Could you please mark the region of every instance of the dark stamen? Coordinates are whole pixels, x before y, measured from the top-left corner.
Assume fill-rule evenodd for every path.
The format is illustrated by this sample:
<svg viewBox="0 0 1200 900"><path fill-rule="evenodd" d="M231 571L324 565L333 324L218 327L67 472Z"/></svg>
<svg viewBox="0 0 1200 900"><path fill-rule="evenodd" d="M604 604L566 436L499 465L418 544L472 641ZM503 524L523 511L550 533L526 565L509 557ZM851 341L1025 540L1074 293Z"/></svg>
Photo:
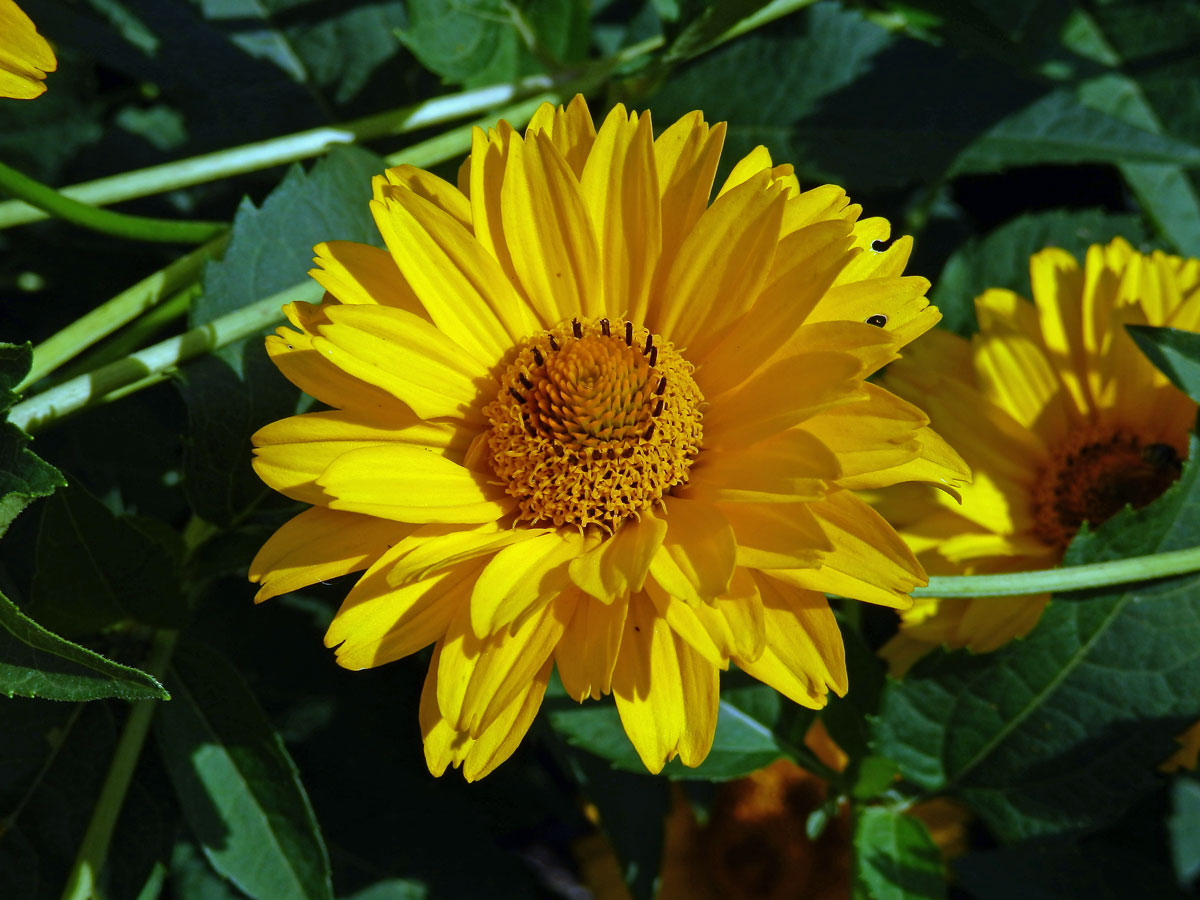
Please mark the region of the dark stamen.
<svg viewBox="0 0 1200 900"><path fill-rule="evenodd" d="M648 441L650 440L654 432L655 428L655 423L651 422L645 431L643 435L643 440Z"/></svg>
<svg viewBox="0 0 1200 900"><path fill-rule="evenodd" d="M645 346L643 352L643 356L649 353L653 347L653 333L648 333L646 340Z"/></svg>
<svg viewBox="0 0 1200 900"><path fill-rule="evenodd" d="M664 406L664 399L660 398L657 402L653 415L656 417L660 416L662 414Z"/></svg>
<svg viewBox="0 0 1200 900"><path fill-rule="evenodd" d="M627 459L631 457L634 453L634 446L627 446L621 455L623 459Z"/></svg>
<svg viewBox="0 0 1200 900"><path fill-rule="evenodd" d="M532 350L532 354L535 361L536 365L540 367L540 366L544 365L544 359L541 353L537 347L533 347Z"/></svg>
<svg viewBox="0 0 1200 900"><path fill-rule="evenodd" d="M606 318L602 318L600 323L602 330L602 334L606 337L610 337L610 321Z"/></svg>
<svg viewBox="0 0 1200 900"><path fill-rule="evenodd" d="M572 321L572 329L574 337L578 339L582 337L582 332L581 325L577 319L573 318Z"/></svg>
<svg viewBox="0 0 1200 900"><path fill-rule="evenodd" d="M530 379L523 373L519 375L519 379L526 389L532 389L534 386Z"/></svg>
<svg viewBox="0 0 1200 900"><path fill-rule="evenodd" d="M658 353L658 348L655 346L650 348L649 363L652 368L656 365Z"/></svg>
<svg viewBox="0 0 1200 900"><path fill-rule="evenodd" d="M667 383L667 379L664 375L660 380L655 392L656 396L662 396L665 391Z"/></svg>
<svg viewBox="0 0 1200 900"><path fill-rule="evenodd" d="M525 397L513 388L509 388L509 392L512 397L519 403L523 404L525 401Z"/></svg>
<svg viewBox="0 0 1200 900"><path fill-rule="evenodd" d="M628 346L632 346L632 338L633 328L632 323L627 321L625 324L625 340Z"/></svg>
<svg viewBox="0 0 1200 900"><path fill-rule="evenodd" d="M536 438L538 435L537 430L530 424L528 414L522 411L522 419L525 429L530 436Z"/></svg>
<svg viewBox="0 0 1200 900"><path fill-rule="evenodd" d="M552 350L557 351L560 349L553 335L547 335Z"/></svg>

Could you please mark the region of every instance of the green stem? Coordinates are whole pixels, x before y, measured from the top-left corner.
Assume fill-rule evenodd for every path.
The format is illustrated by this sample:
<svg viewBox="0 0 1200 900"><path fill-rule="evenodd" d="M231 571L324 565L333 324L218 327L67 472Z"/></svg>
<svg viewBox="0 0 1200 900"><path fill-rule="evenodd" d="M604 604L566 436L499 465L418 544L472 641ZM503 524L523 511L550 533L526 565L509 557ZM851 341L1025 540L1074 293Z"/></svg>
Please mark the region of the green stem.
<svg viewBox="0 0 1200 900"><path fill-rule="evenodd" d="M62 895L63 900L88 900L95 896L97 882L104 865L113 832L144 743L158 700L139 700L132 704L90 821L77 854ZM155 633L146 670L160 679L166 670L178 636L174 630L160 630Z"/></svg>
<svg viewBox="0 0 1200 900"><path fill-rule="evenodd" d="M174 243L201 243L214 237L228 227L226 223L159 219L121 214L88 205L65 195L0 162L0 190L28 203L51 215L81 227L132 240Z"/></svg>
<svg viewBox="0 0 1200 900"><path fill-rule="evenodd" d="M228 240L228 234L222 235L185 255L165 268L154 273L83 316L35 347L31 370L17 390L23 390L52 372L85 349L133 320L146 310L198 280L206 262L222 252Z"/></svg>
<svg viewBox="0 0 1200 900"><path fill-rule="evenodd" d="M160 380L164 373L185 361L261 331L281 319L280 306L297 301L317 302L322 290L315 282L307 281L221 317L205 325L166 340L96 370L53 387L14 406L10 412L9 421L31 432L87 407L128 394L132 385L142 387Z"/></svg>
<svg viewBox="0 0 1200 900"><path fill-rule="evenodd" d="M1003 574L964 576L931 576L927 587L914 589L910 594L915 598L929 597L937 598L1005 597L1049 593L1058 593L1106 587L1167 577L1200 571L1200 546L1150 555L1062 568Z"/></svg>

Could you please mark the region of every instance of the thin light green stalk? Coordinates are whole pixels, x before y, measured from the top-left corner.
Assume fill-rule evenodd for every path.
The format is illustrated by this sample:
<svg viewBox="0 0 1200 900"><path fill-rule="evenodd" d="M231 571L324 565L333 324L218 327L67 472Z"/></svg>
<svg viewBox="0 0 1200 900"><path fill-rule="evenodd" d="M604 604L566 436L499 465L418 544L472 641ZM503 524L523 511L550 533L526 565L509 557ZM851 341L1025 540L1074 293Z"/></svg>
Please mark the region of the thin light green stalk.
<svg viewBox="0 0 1200 900"><path fill-rule="evenodd" d="M322 289L314 282L308 281L221 317L205 325L159 343L84 375L72 379L17 404L10 412L9 421L30 433L71 414L103 401L127 394L132 385L144 386L155 383L166 372L183 362L260 331L281 319L280 306L297 301L317 302Z"/></svg>
<svg viewBox="0 0 1200 900"><path fill-rule="evenodd" d="M402 134L484 112L498 105L555 86L555 80L545 76L536 76L510 84L495 85L431 99L337 125L317 128L62 188L59 194L96 206L100 206L209 182L321 155L335 146ZM0 229L46 218L45 214L25 202L0 202Z"/></svg>
<svg viewBox="0 0 1200 900"><path fill-rule="evenodd" d="M131 240L172 243L202 243L214 237L227 227L227 223L148 218L117 213L92 206L67 196L0 162L0 191L26 202L50 215L84 228Z"/></svg>
<svg viewBox="0 0 1200 900"><path fill-rule="evenodd" d="M19 392L49 374L90 346L133 320L145 311L199 279L205 262L221 253L226 245L229 236L222 235L191 252L139 282L83 316L35 347L31 371L19 387Z"/></svg>
<svg viewBox="0 0 1200 900"><path fill-rule="evenodd" d="M62 895L63 900L91 900L96 894L96 885L106 859L113 831L144 744L152 717L159 700L139 700L132 704L90 821L77 854ZM178 636L177 631L161 630L155 633L146 670L159 678L165 672Z"/></svg>
<svg viewBox="0 0 1200 900"><path fill-rule="evenodd" d="M1150 555L1070 567L1004 574L967 576L931 576L927 587L914 589L911 593L914 598L926 597L941 598L1005 597L1049 593L1058 593L1108 587L1200 571L1200 546Z"/></svg>

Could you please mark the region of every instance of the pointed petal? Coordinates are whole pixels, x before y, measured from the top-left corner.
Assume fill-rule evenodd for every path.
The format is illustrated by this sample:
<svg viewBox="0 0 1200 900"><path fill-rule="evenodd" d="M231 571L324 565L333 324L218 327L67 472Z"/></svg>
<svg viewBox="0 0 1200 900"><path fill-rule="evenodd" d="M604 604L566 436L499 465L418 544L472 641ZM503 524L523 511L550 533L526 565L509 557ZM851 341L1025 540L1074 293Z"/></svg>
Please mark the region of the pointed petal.
<svg viewBox="0 0 1200 900"><path fill-rule="evenodd" d="M414 293L398 270L392 257L387 251L369 245L347 241L322 242L314 247L316 267L307 273L333 296L343 303L393 306L421 316L425 314Z"/></svg>
<svg viewBox="0 0 1200 900"><path fill-rule="evenodd" d="M658 272L664 280L681 245L707 207L726 131L725 122L708 127L699 111L684 116L665 130L653 144L659 187L661 194L662 256Z"/></svg>
<svg viewBox="0 0 1200 900"><path fill-rule="evenodd" d="M491 558L471 597L470 620L476 635L481 638L494 634L534 613L569 585L569 562L582 553L585 538L577 531L565 528L554 530L503 548Z"/></svg>
<svg viewBox="0 0 1200 900"><path fill-rule="evenodd" d="M262 584L255 597L255 603L314 584L368 568L391 546L407 533L409 527L369 517L317 507L313 507L292 518L274 533L256 554L249 567L249 581Z"/></svg>
<svg viewBox="0 0 1200 900"><path fill-rule="evenodd" d="M728 452L713 450L699 456L689 473L688 486L679 495L686 498L694 497L712 502L754 501L759 502L799 502L822 498L825 493L825 482L835 480L842 474L838 458L822 442L805 431L793 429L758 443L744 450ZM850 404L854 408L862 404Z"/></svg>
<svg viewBox="0 0 1200 900"><path fill-rule="evenodd" d="M404 553L388 573L389 584L397 586L423 578L445 567L483 556L488 556L508 545L546 533L549 529L534 529L502 527L497 522L489 522L472 528L456 525L432 524L420 526L396 546Z"/></svg>
<svg viewBox="0 0 1200 900"><path fill-rule="evenodd" d="M929 288L928 280L918 276L876 278L836 285L828 291L807 320L811 323L841 320L863 322L874 316L886 316L886 323L881 327L896 338L900 346L904 346L930 329L942 318L937 308L930 305L925 295Z"/></svg>
<svg viewBox="0 0 1200 900"><path fill-rule="evenodd" d="M641 590L647 576L651 562L661 546L667 531L667 522L648 509L642 513L640 519L623 522L613 535L595 547L585 552L571 562L569 569L572 581L583 590L603 603L610 603L616 597Z"/></svg>
<svg viewBox="0 0 1200 900"><path fill-rule="evenodd" d="M737 541L737 565L756 569L806 567L818 565L823 556L832 549L832 545L807 504L795 504L753 503L723 503L721 508L732 525Z"/></svg>
<svg viewBox="0 0 1200 900"><path fill-rule="evenodd" d="M587 698L598 699L611 691L612 677L618 657L629 604L627 596L618 597L610 603L604 603L570 588L565 593L575 593L577 600L574 614L568 623L555 651L555 660L564 688L568 695L580 702Z"/></svg>
<svg viewBox="0 0 1200 900"><path fill-rule="evenodd" d="M387 184L402 188L426 200L458 222L465 229L470 231L472 227L470 201L456 186L426 170L410 165L400 165L386 170L384 174ZM392 196L399 192L385 190L376 190L376 198Z"/></svg>
<svg viewBox="0 0 1200 900"><path fill-rule="evenodd" d="M423 449L400 445L383 445L353 450L334 459L316 481L332 499L327 504L332 508L414 523L441 522L480 523L494 521L510 511L515 502L501 494L496 486L487 484L483 477L450 460Z"/></svg>
<svg viewBox="0 0 1200 900"><path fill-rule="evenodd" d="M728 591L736 560L736 537L728 520L715 505L701 501L668 498L665 518L668 528L662 545L650 564L650 572L659 585L669 594L692 603L707 602Z"/></svg>

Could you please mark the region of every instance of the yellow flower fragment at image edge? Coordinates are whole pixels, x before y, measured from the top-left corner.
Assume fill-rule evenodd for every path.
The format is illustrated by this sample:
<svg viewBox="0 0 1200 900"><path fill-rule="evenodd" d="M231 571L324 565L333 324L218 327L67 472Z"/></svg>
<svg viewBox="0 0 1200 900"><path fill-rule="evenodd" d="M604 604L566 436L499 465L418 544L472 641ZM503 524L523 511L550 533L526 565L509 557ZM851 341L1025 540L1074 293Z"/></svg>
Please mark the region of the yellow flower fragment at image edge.
<svg viewBox="0 0 1200 900"><path fill-rule="evenodd" d="M789 165L776 166L761 146L739 161L709 204L725 131L692 112L655 137L649 116L614 107L597 132L581 96L564 108L544 104L521 135L505 123L477 132L456 184L404 165L375 178L371 209L387 250L342 241L318 245L313 277L328 291L321 305L293 304L267 352L293 383L332 409L277 421L255 434L255 470L269 486L312 507L281 527L251 563L259 600L363 569L325 639L347 669L377 666L435 645L418 716L431 772L459 765L468 779L480 778L513 753L539 708L553 666L576 701L613 694L625 730L649 771L674 758L696 767L712 746L720 671L732 663L798 703L815 708L848 689L842 640L824 593L902 608L926 574L896 532L855 493L916 479L954 491L970 474L917 408L866 380L941 318L924 297L928 281L902 275L912 240L873 249L891 233L830 184L802 192Z"/></svg>
<svg viewBox="0 0 1200 900"><path fill-rule="evenodd" d="M975 480L962 489L962 503L946 504L934 493L907 486L886 490L877 505L899 529L928 571L935 574L983 574L1054 567L1084 521L1094 528L1127 505L1140 508L1157 498L1179 476L1197 406L1152 365L1125 331L1126 323L1200 330L1200 260L1136 252L1120 238L1105 246L1091 246L1082 266L1068 253L1052 247L1031 258L1032 303L1007 290L989 289L975 301L980 331L969 341L941 330L931 334L886 373L883 384L929 412L933 422L971 465ZM933 647L943 644L985 653L1029 632L1039 619L1049 596L921 600L902 614L902 632L883 649L896 673Z"/></svg>
<svg viewBox="0 0 1200 900"><path fill-rule="evenodd" d="M0 0L0 97L23 99L34 99L46 91L45 81L46 73L54 71L58 65L54 53L47 41L37 31L34 24L12 0Z"/></svg>

